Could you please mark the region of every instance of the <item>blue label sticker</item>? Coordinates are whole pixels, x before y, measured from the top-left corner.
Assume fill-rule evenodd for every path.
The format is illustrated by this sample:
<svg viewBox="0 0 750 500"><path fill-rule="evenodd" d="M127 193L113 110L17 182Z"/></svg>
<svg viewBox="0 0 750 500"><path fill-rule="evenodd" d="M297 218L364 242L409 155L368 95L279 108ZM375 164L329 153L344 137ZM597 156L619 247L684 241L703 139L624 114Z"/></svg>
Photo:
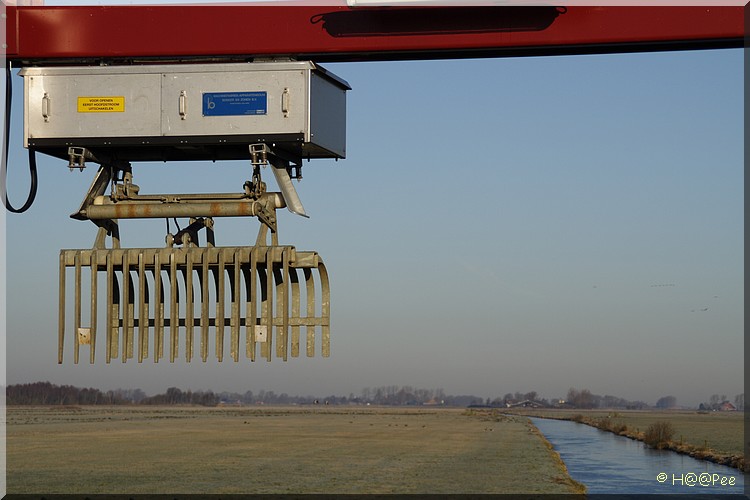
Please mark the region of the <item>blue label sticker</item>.
<svg viewBox="0 0 750 500"><path fill-rule="evenodd" d="M267 112L267 92L215 92L215 93L203 93L203 116L230 116L253 115L265 115Z"/></svg>

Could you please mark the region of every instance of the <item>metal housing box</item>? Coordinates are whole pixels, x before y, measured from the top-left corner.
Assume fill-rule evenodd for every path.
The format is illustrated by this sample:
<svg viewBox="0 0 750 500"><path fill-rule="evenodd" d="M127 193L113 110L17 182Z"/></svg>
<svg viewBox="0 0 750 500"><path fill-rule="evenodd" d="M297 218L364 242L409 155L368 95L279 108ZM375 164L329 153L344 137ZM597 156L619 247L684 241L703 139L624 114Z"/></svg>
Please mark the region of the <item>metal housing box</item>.
<svg viewBox="0 0 750 500"><path fill-rule="evenodd" d="M249 159L248 144L264 142L299 158L344 158L346 154L346 91L350 89L347 83L311 62L260 62L254 63L23 68L20 73L24 78L25 106L24 117L25 147L66 159L69 146L82 147L129 161Z"/></svg>

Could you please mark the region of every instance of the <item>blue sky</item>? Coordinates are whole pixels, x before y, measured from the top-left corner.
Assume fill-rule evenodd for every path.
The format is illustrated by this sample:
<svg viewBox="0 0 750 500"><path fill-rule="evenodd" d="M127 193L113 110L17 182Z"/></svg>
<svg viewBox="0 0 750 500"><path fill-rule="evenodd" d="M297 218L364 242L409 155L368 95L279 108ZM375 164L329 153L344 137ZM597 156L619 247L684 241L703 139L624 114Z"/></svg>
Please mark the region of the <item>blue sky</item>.
<svg viewBox="0 0 750 500"><path fill-rule="evenodd" d="M675 395L679 404L696 405L716 393L733 397L743 391L743 50L437 61L325 64L349 83L347 160L305 163L303 180L297 187L310 219L280 214L280 242L320 252L330 272L332 291L332 356L265 362L168 362L73 364L70 350L63 365L57 365L57 265L59 248L90 248L96 233L92 223L70 220L95 172L69 173L66 162L39 156L40 186L37 202L26 215L7 214L7 381L14 384L39 380L107 389L140 387L150 394L172 387L220 391L271 390L301 395L358 394L365 386L406 385L488 397L534 390L544 397L561 397L572 387L654 403L660 396ZM243 162L208 164L135 164L133 173L143 192L239 191L250 170ZM22 78L15 78L8 196L18 206L27 192L26 154L22 147ZM164 221L123 224L123 246L163 246ZM217 244L252 244L258 225L255 221L217 220Z"/></svg>

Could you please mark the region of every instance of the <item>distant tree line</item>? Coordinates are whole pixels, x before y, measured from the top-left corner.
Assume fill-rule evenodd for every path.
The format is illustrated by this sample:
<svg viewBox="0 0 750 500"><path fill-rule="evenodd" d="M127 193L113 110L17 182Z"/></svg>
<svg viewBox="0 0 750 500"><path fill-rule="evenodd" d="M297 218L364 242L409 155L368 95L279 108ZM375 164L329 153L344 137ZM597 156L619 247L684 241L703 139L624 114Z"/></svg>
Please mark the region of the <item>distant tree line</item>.
<svg viewBox="0 0 750 500"><path fill-rule="evenodd" d="M167 404L189 404L209 406L216 406L219 402L219 398L212 391L204 392L183 392L177 388L169 388L166 393L149 397L140 389L122 389L110 390L105 392L94 388L79 388L69 385L58 386L49 382L37 382L27 384L7 385L6 390L6 405L119 405L142 404L162 405Z"/></svg>
<svg viewBox="0 0 750 500"><path fill-rule="evenodd" d="M422 405L465 406L484 402L482 397L471 395L446 395L443 389L421 389L410 386L400 386L392 385L372 388L364 388L358 396L351 392L348 396L340 395L330 395L325 397L307 396L291 396L286 393L277 394L273 391L266 391L262 390L257 393L250 391L244 393L228 392L222 392L217 395L223 403L256 404L324 404L335 405L350 404L367 405L365 404L396 406Z"/></svg>
<svg viewBox="0 0 750 500"><path fill-rule="evenodd" d="M167 389L166 393L144 398L139 404L154 405L173 405L177 404L209 406L216 406L220 401L219 397L211 391L198 391L194 392L190 390L184 391L176 387L172 387Z"/></svg>
<svg viewBox="0 0 750 500"><path fill-rule="evenodd" d="M68 385L59 386L47 381L6 386L6 405L125 405L129 404L156 405L191 405L214 406L221 404L237 404L241 405L260 404L278 405L297 404L362 405L409 406L427 405L459 407L476 406L506 407L522 405L587 409L606 408L639 409L650 408L644 401L632 401L610 395L599 396L586 389L570 388L565 398L549 400L539 397L537 391L506 393L503 397L485 398L473 395L447 395L443 389L422 389L409 386L383 386L363 389L360 394L332 395L324 397L308 396L291 396L286 393L262 390L256 393L249 390L244 393L182 390L172 386L163 394L148 396L140 389L119 389L104 391L93 388L79 388ZM715 394L710 397L709 402L700 404L702 410L719 410L729 402L726 396ZM675 396L664 396L656 402L655 408L665 409L675 407L677 402ZM737 410L744 410L744 393L734 397L734 405Z"/></svg>
<svg viewBox="0 0 750 500"><path fill-rule="evenodd" d="M558 402L558 405L584 409L605 408L638 409L644 409L650 406L642 401L632 401L619 397L611 395L602 395L593 394L589 389L582 389L570 388L565 399Z"/></svg>
<svg viewBox="0 0 750 500"><path fill-rule="evenodd" d="M95 405L100 404L107 405L128 404L132 402L127 399L122 392L112 391L103 392L94 388L79 388L69 385L58 386L47 382L36 382L27 384L10 385L6 387L6 404L11 405Z"/></svg>
<svg viewBox="0 0 750 500"><path fill-rule="evenodd" d="M325 397L303 396L291 396L285 393L278 394L273 391L260 390L257 394L249 390L243 393L182 390L176 387L169 387L165 393L148 397L141 389L120 389L105 391L92 388L83 389L68 385L59 386L48 382L34 382L36 383L10 385L6 387L6 405L113 405L132 404L155 405L172 405L176 404L214 406L221 404L327 404L335 405L354 404L391 405L397 406L414 405L467 406L484 402L481 397L470 395L447 396L442 389L419 389L408 386L385 386L374 388L365 388L359 396L351 393L347 396L332 395Z"/></svg>

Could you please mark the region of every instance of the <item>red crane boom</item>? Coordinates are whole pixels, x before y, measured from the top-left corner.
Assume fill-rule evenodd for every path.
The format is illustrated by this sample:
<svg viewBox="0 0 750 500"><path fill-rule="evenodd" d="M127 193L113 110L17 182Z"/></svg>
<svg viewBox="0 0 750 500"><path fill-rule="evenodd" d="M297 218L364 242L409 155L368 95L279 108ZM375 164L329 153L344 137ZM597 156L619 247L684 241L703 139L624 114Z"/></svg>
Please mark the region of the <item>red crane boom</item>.
<svg viewBox="0 0 750 500"><path fill-rule="evenodd" d="M55 63L75 61L164 58L230 58L289 57L319 61L354 61L601 53L741 47L744 35L744 7L598 7L586 6L554 7L475 6L463 7L349 7L343 2L326 5L265 5L61 6L55 7L7 6L7 58L24 63Z"/></svg>

